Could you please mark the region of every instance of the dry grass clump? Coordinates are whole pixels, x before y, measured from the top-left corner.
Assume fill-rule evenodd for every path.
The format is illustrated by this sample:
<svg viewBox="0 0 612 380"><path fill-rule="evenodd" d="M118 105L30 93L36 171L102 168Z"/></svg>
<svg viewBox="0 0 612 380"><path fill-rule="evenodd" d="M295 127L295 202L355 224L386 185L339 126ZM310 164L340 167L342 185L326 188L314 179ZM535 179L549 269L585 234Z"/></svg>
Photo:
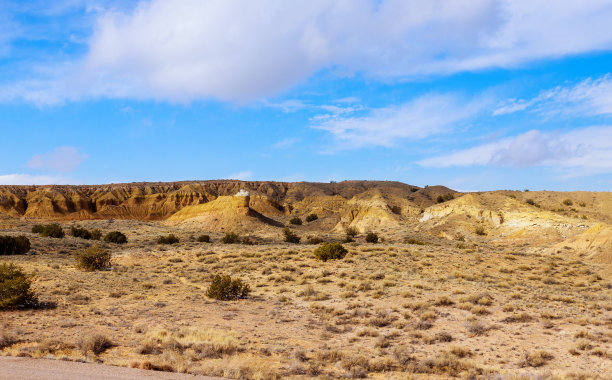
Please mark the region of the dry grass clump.
<svg viewBox="0 0 612 380"><path fill-rule="evenodd" d="M199 360L210 358L219 358L232 355L242 350L235 332L209 328L187 328L174 331L170 331L163 329L156 329L147 333L146 338L138 352L142 354L160 354L167 350L173 350L179 352L188 352Z"/></svg>
<svg viewBox="0 0 612 380"><path fill-rule="evenodd" d="M0 330L0 350L4 348L12 346L13 344L17 343L18 340L16 339L14 335L4 330Z"/></svg>
<svg viewBox="0 0 612 380"><path fill-rule="evenodd" d="M93 334L95 335L88 336L81 339L79 343L79 347L84 354L90 352L97 356L104 352L109 348L114 347L112 341L104 335L100 334Z"/></svg>
<svg viewBox="0 0 612 380"><path fill-rule="evenodd" d="M525 353L523 359L520 364L523 367L540 367L545 365L555 357L552 354L546 351L541 350L531 353Z"/></svg>

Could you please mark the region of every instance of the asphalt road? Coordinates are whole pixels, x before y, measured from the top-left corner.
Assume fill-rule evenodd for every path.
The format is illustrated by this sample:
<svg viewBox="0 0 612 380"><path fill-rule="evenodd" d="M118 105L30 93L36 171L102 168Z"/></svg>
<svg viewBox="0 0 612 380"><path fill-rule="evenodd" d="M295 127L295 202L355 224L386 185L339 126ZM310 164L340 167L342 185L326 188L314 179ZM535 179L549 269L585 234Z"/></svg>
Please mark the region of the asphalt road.
<svg viewBox="0 0 612 380"><path fill-rule="evenodd" d="M46 379L53 380L79 380L83 379L94 380L103 380L124 379L129 380L148 379L195 380L199 380L204 379L211 380L219 378L200 376L195 376L184 374L152 371L99 364L74 362L58 360L25 358L21 357L0 357L0 380L23 380Z"/></svg>

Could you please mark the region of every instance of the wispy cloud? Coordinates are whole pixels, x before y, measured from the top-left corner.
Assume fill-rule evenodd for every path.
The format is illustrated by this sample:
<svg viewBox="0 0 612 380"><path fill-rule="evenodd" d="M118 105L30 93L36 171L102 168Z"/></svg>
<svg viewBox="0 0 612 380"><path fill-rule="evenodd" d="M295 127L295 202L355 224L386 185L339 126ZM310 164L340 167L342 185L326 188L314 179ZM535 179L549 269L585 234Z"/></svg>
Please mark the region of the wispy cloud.
<svg viewBox="0 0 612 380"><path fill-rule="evenodd" d="M350 112L334 112L313 118L313 128L324 130L332 134L335 140L333 150L380 146L391 147L396 145L403 140L419 140L433 135L449 133L457 127L476 115L483 108L483 103L479 101L466 102L457 96L446 94L431 94L422 96L400 105L366 110L357 109Z"/></svg>
<svg viewBox="0 0 612 380"><path fill-rule="evenodd" d="M273 0L245 1L235 0L150 0L122 9L102 3L95 6L96 24L84 57L69 59L65 64L76 69L49 73L33 71L14 82L1 84L10 90L0 91L0 100L18 99L50 103L94 97L153 99L181 102L212 98L230 101L246 102L280 94L322 70L331 69L345 74L360 73L369 78L389 80L410 80L416 76L445 74L499 67L508 68L536 60L553 59L569 55L612 49L612 29L608 28L612 13L612 5L606 0L564 1L551 5L550 1L460 0L377 0L288 2Z"/></svg>
<svg viewBox="0 0 612 380"><path fill-rule="evenodd" d="M421 166L435 168L481 166L506 166L523 168L533 166L550 166L558 168L565 172L567 176L583 176L604 173L612 173L612 126L597 126L593 127L582 128L567 132L543 132L534 130L494 142L459 151L446 155L425 159L418 162Z"/></svg>
<svg viewBox="0 0 612 380"><path fill-rule="evenodd" d="M536 96L530 99L512 99L501 104L493 112L493 116L515 113L521 111L529 111L538 113L545 116L562 115L579 115L583 116L606 115L612 114L612 76L608 74L604 76L596 79L588 78L573 86L560 86L542 91Z"/></svg>
<svg viewBox="0 0 612 380"><path fill-rule="evenodd" d="M62 184L78 184L74 179L58 176L40 175L20 174L5 174L0 176L0 185L39 185Z"/></svg>
<svg viewBox="0 0 612 380"><path fill-rule="evenodd" d="M83 160L87 158L87 155L80 153L77 148L68 146L56 147L53 151L47 153L34 155L31 160L27 163L28 167L35 169L39 169L63 172L72 172L81 164Z"/></svg>

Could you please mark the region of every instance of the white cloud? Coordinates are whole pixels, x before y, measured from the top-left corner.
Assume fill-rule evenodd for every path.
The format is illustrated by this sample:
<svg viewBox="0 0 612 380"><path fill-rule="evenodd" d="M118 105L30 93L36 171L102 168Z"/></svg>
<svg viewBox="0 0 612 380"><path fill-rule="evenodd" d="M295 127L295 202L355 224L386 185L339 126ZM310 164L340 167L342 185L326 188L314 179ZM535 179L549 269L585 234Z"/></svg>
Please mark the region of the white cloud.
<svg viewBox="0 0 612 380"><path fill-rule="evenodd" d="M336 69L339 75L361 73L370 78L404 80L427 74L444 74L497 67L511 67L535 60L559 58L568 55L612 49L612 31L608 23L612 16L612 4L606 0L562 1L544 0L521 1L499 0L314 0L301 2L278 0L241 1L237 0L151 0L127 10L108 10L99 17L86 57L80 62L70 62L54 77L44 76L21 83L3 85L10 89L0 91L0 98L52 102L93 96L166 100L180 102L210 98L243 102L279 94L326 67Z"/></svg>
<svg viewBox="0 0 612 380"><path fill-rule="evenodd" d="M75 181L71 179L57 176L40 175L20 174L6 174L4 175L0 175L0 185L39 185L62 184L75 184Z"/></svg>
<svg viewBox="0 0 612 380"><path fill-rule="evenodd" d="M597 115L608 115L612 114L612 76L608 74L600 78L595 79L589 78L581 82L574 86L559 86L552 89L541 91L538 95L533 98L528 100L520 99L512 99L500 105L493 113L494 116L514 113L519 111L530 110L547 116L551 116L556 114L567 115L571 114L576 115L590 116Z"/></svg>
<svg viewBox="0 0 612 380"><path fill-rule="evenodd" d="M428 95L422 96L400 105L369 110L366 115L348 115L344 112L321 115L312 119L316 124L312 127L330 132L336 140L333 149L350 149L376 146L393 147L402 139L419 140L437 134L448 133L477 114L484 104L476 101L467 104L454 95L446 95Z"/></svg>
<svg viewBox="0 0 612 380"><path fill-rule="evenodd" d="M77 148L68 146L56 147L53 151L47 153L34 155L31 160L27 164L29 168L36 169L42 169L63 172L71 172L75 170L87 156L87 155L79 153Z"/></svg>
<svg viewBox="0 0 612 380"><path fill-rule="evenodd" d="M541 165L546 166L551 166L564 170L568 175L577 176L605 173L612 173L612 126L597 126L577 129L563 133L557 132L548 133L535 130L497 141L446 155L425 159L418 162L421 166L442 168L447 167L485 166L489 165L500 166L525 167Z"/></svg>
<svg viewBox="0 0 612 380"><path fill-rule="evenodd" d="M252 171L243 171L238 173L230 174L227 178L227 179L231 179L244 181L252 179L253 175Z"/></svg>

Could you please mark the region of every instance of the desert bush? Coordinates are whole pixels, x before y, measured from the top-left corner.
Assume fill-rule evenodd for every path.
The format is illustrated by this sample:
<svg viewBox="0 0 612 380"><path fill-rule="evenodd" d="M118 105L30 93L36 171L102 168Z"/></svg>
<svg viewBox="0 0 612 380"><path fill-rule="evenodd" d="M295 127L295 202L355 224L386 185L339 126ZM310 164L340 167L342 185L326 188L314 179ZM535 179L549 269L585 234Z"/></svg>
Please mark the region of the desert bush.
<svg viewBox="0 0 612 380"><path fill-rule="evenodd" d="M82 269L86 271L91 271L107 269L111 266L111 253L108 251L95 245L85 249L77 251L74 254L75 259L77 268Z"/></svg>
<svg viewBox="0 0 612 380"><path fill-rule="evenodd" d="M87 337L83 339L79 342L79 347L84 355L91 351L94 355L98 355L102 353L113 346L113 343L105 336L101 334L94 334L94 335Z"/></svg>
<svg viewBox="0 0 612 380"><path fill-rule="evenodd" d="M40 234L44 229L44 225L40 224L34 224L36 225L32 226L31 232L33 233Z"/></svg>
<svg viewBox="0 0 612 380"><path fill-rule="evenodd" d="M102 236L102 234L101 230L97 229L95 229L90 231L91 235L91 239L94 240L100 240Z"/></svg>
<svg viewBox="0 0 612 380"><path fill-rule="evenodd" d="M302 225L302 221L301 218L297 217L292 218L289 222L291 223L289 224L298 225Z"/></svg>
<svg viewBox="0 0 612 380"><path fill-rule="evenodd" d="M107 233L104 238L104 241L108 243L123 244L127 243L127 239L126 235L119 231L114 231Z"/></svg>
<svg viewBox="0 0 612 380"><path fill-rule="evenodd" d="M34 233L34 230L39 231L42 237L62 238L66 235L60 225L56 223L51 224L43 225L35 225L32 230Z"/></svg>
<svg viewBox="0 0 612 380"><path fill-rule="evenodd" d="M535 201L532 199L527 199L525 202L530 205L535 205Z"/></svg>
<svg viewBox="0 0 612 380"><path fill-rule="evenodd" d="M573 201L570 199L564 199L562 203L567 206L571 206L573 205Z"/></svg>
<svg viewBox="0 0 612 380"><path fill-rule="evenodd" d="M8 236L0 236L0 255L4 255L23 254L27 253L30 249L30 243L29 239L25 236L21 235L16 237Z"/></svg>
<svg viewBox="0 0 612 380"><path fill-rule="evenodd" d="M250 291L250 286L239 279L233 279L228 275L222 275L216 274L213 278L207 290L207 296L218 300L230 300L242 298L246 298Z"/></svg>
<svg viewBox="0 0 612 380"><path fill-rule="evenodd" d="M379 238L377 234L372 232L368 232L365 238L366 242L371 243L378 243Z"/></svg>
<svg viewBox="0 0 612 380"><path fill-rule="evenodd" d="M443 195L439 195L437 198L437 203L442 203L446 201L448 201L454 199L454 195L451 193L450 193Z"/></svg>
<svg viewBox="0 0 612 380"><path fill-rule="evenodd" d="M486 232L484 228L485 227L479 226L475 228L475 233L478 235L482 236L486 235Z"/></svg>
<svg viewBox="0 0 612 380"><path fill-rule="evenodd" d="M90 231L84 228L76 227L72 226L74 227L71 227L71 235L74 237L82 238L87 240L92 239L92 235Z"/></svg>
<svg viewBox="0 0 612 380"><path fill-rule="evenodd" d="M358 230L354 227L348 227L346 230L346 235L352 237L356 237L354 236L358 235Z"/></svg>
<svg viewBox="0 0 612 380"><path fill-rule="evenodd" d="M0 266L0 310L13 309L24 307L33 306L37 304L37 299L30 287L31 287L31 278L22 270L13 264L8 264L2 263Z"/></svg>
<svg viewBox="0 0 612 380"><path fill-rule="evenodd" d="M166 236L160 236L157 240L157 244L175 244L179 243L179 239L176 235L172 234L170 234Z"/></svg>
<svg viewBox="0 0 612 380"><path fill-rule="evenodd" d="M348 252L349 251L339 243L324 243L317 247L314 252L315 258L324 261L330 260L341 259L345 257Z"/></svg>
<svg viewBox="0 0 612 380"><path fill-rule="evenodd" d="M197 239L198 242L206 243L210 243L210 236L208 235L200 235Z"/></svg>
<svg viewBox="0 0 612 380"><path fill-rule="evenodd" d="M323 243L323 239L322 239L318 237L309 237L307 241L307 244L319 244Z"/></svg>
<svg viewBox="0 0 612 380"><path fill-rule="evenodd" d="M237 233L233 232L229 232L225 234L225 235L221 240L222 243L227 244L238 244L240 241L239 235Z"/></svg>
<svg viewBox="0 0 612 380"><path fill-rule="evenodd" d="M301 238L290 229L289 228L285 228L283 229L284 241L287 242L297 244L300 242Z"/></svg>
<svg viewBox="0 0 612 380"><path fill-rule="evenodd" d="M314 221L318 219L318 215L313 213L308 215L307 216L305 219L307 223Z"/></svg>

